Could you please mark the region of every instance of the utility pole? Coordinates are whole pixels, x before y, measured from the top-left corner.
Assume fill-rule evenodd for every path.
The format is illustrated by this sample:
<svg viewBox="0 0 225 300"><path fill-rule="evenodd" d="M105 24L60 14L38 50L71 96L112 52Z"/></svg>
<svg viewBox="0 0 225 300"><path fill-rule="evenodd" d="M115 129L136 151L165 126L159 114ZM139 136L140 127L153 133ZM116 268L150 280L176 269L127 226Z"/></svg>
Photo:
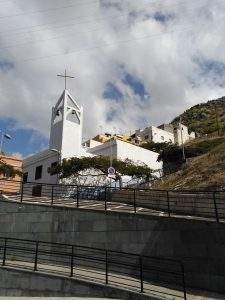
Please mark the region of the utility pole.
<svg viewBox="0 0 225 300"><path fill-rule="evenodd" d="M214 108L215 108L216 123L218 136L220 136L220 128L219 124L218 111L216 106L216 104Z"/></svg>
<svg viewBox="0 0 225 300"><path fill-rule="evenodd" d="M180 129L181 135L182 151L182 156L184 163L186 161L185 148L183 140L182 123L181 124L182 118L180 115L180 127L179 125Z"/></svg>

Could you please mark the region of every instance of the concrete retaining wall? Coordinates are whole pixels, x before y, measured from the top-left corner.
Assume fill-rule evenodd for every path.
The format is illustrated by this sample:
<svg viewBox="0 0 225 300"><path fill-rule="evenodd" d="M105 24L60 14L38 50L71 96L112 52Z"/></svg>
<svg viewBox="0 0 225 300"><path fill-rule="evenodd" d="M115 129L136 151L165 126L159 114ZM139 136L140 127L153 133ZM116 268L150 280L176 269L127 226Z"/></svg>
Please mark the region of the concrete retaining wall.
<svg viewBox="0 0 225 300"><path fill-rule="evenodd" d="M124 290L102 285L78 280L40 273L13 269L5 268L0 267L0 296L6 296L23 297L25 296L42 297L92 297L121 299L138 300L157 299L154 297L148 297L140 294L134 293L129 292Z"/></svg>
<svg viewBox="0 0 225 300"><path fill-rule="evenodd" d="M1 201L0 204L0 236L4 236L29 239L34 239L52 242L71 243L88 246L104 248L115 250L155 256L161 256L180 259L185 263L187 286L225 293L225 224L218 224L214 222L208 222L160 217L153 217L130 214L109 212L108 213L78 209L70 209L28 204L23 204Z"/></svg>

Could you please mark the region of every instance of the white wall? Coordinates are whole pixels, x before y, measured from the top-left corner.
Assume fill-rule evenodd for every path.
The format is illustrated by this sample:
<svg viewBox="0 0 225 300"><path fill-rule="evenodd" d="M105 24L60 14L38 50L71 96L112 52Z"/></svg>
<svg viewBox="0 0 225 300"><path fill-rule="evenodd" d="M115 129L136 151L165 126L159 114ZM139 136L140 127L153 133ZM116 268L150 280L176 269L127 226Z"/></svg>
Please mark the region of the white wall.
<svg viewBox="0 0 225 300"><path fill-rule="evenodd" d="M78 157L81 155L82 132L83 122L83 108L78 106L76 102L72 97L67 90L64 90L58 101L52 111L51 129L50 136L50 141L49 145L50 149L57 149L61 154L61 158Z"/></svg>
<svg viewBox="0 0 225 300"><path fill-rule="evenodd" d="M171 133L167 131L160 129L156 127L152 126L152 141L156 143L164 143L162 142L174 143L174 134Z"/></svg>
<svg viewBox="0 0 225 300"><path fill-rule="evenodd" d="M39 153L35 155L31 156L23 161L22 168L22 172L24 173L28 172L28 182L47 183L57 183L57 175L55 175L51 176L48 172L48 168L51 167L51 164L58 161L59 158L57 153L55 153L49 150L45 150L45 151ZM42 173L42 178L37 180L35 180L35 175L36 167L40 166L41 165L43 166Z"/></svg>
<svg viewBox="0 0 225 300"><path fill-rule="evenodd" d="M81 124L77 124L72 121L66 120L66 118L65 117L63 128L62 150L61 148L62 157L64 158L75 157L73 156L79 157L81 152L82 132L82 128L83 116L81 116Z"/></svg>
<svg viewBox="0 0 225 300"><path fill-rule="evenodd" d="M154 170L162 169L162 164L161 162L157 162L157 159L159 154L155 152L151 151L148 150L141 147L136 146L132 144L117 140L117 157L122 160L129 159L136 163L141 164L145 164L149 167Z"/></svg>
<svg viewBox="0 0 225 300"><path fill-rule="evenodd" d="M88 140L82 144L84 148L91 148L104 144L101 142L97 141L93 139L89 139L91 140Z"/></svg>
<svg viewBox="0 0 225 300"><path fill-rule="evenodd" d="M190 140L195 138L195 133L193 132L192 131L190 135L188 132L188 127L182 124L178 124L177 127L174 132L175 137L175 141L178 145L182 145L182 143L185 143Z"/></svg>
<svg viewBox="0 0 225 300"><path fill-rule="evenodd" d="M113 140L108 142L107 142L101 145L88 149L87 148L87 153L91 153L93 155L100 156L110 156L112 155L115 159L117 156L117 144L115 140Z"/></svg>
<svg viewBox="0 0 225 300"><path fill-rule="evenodd" d="M141 137L143 142L146 141L144 142L152 141L156 143L160 143L167 142L174 143L174 134L156 127L155 126L151 126L146 128L145 129L136 131L136 136L140 136Z"/></svg>
<svg viewBox="0 0 225 300"><path fill-rule="evenodd" d="M145 164L149 167L154 170L162 169L162 164L161 162L157 162L157 159L159 154L155 152L142 148L126 142L118 140L113 140L115 141L108 142L102 145L88 150L88 152L89 152L95 155L110 156L112 152L112 156L118 158L122 160L129 159L133 161L135 163L141 164Z"/></svg>

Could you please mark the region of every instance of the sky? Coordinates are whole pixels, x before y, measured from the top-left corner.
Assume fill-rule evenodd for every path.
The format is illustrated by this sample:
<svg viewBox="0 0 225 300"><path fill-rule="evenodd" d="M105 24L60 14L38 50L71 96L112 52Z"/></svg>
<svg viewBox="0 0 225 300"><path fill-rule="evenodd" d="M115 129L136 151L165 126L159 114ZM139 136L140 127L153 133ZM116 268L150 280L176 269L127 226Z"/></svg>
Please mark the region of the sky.
<svg viewBox="0 0 225 300"><path fill-rule="evenodd" d="M83 138L88 138L98 133L107 132L129 133L139 128L168 122L188 108L198 103L225 95L225 12L225 0L70 0L0 0L0 130L11 135L12 139L4 142L3 151L21 157L25 157L48 147L51 108L57 101L64 88L64 81L56 75L65 71L76 78L68 80L68 90L84 108L84 119Z"/></svg>

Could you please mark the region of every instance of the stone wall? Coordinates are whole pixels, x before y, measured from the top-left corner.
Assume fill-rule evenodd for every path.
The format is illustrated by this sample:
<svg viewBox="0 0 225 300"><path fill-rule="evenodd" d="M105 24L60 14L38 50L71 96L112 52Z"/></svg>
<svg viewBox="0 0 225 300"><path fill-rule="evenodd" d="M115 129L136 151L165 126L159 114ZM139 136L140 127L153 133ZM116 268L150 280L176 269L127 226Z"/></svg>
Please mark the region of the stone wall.
<svg viewBox="0 0 225 300"><path fill-rule="evenodd" d="M0 236L39 240L51 242L70 243L80 245L96 247L147 255L168 257L182 260L185 266L187 286L191 287L221 292L225 293L225 224L219 224L215 222L211 222L174 218L146 216L122 213L110 212L105 213L89 210L60 208L29 204L23 204L1 201L0 204Z"/></svg>

